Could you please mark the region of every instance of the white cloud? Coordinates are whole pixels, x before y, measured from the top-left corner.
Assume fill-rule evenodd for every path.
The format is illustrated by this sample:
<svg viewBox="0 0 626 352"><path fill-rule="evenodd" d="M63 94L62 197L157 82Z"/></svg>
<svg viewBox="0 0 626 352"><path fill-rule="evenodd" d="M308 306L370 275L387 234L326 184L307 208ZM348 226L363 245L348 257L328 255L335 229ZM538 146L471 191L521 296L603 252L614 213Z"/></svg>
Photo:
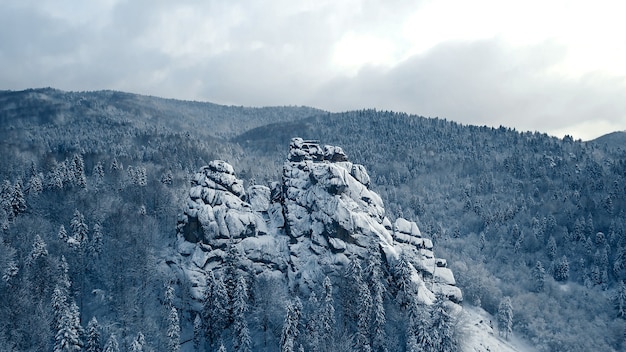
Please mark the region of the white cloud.
<svg viewBox="0 0 626 352"><path fill-rule="evenodd" d="M338 110L372 106L446 118L466 123L513 126L522 129L574 134L575 138L591 131L597 135L613 129L626 129L624 102L626 67L625 23L621 18L625 5L613 0L571 1L423 0L276 1L260 2L245 0L224 1L104 0L86 2L41 0L4 1L0 19L0 64L7 69L0 72L0 89L19 89L41 86L52 86L68 90L116 89L169 97L249 105L312 104L322 108Z"/></svg>

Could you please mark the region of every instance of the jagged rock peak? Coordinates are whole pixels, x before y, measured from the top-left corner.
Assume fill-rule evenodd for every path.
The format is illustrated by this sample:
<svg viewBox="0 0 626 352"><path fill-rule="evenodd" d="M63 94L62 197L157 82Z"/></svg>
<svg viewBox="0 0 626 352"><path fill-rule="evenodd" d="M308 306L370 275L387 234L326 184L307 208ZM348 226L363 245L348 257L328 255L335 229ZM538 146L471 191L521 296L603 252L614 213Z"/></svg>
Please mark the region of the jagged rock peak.
<svg viewBox="0 0 626 352"><path fill-rule="evenodd" d="M349 160L341 147L325 145L322 149L320 146L318 141L308 140L304 140L301 138L293 138L290 143L289 155L288 160L294 162L298 162L306 160L321 162L322 161L338 162L345 161Z"/></svg>
<svg viewBox="0 0 626 352"><path fill-rule="evenodd" d="M432 241L422 235L415 222L399 218L392 223L386 216L381 196L369 189L370 179L364 166L350 162L340 147L327 146L321 147L317 142L294 138L290 144L289 155L283 166L282 182L274 182L267 186L254 185L245 190L229 163L215 159L193 176L186 209L179 219L177 245L186 275L199 290L194 296L199 300L201 293L203 272L223 269L227 246L233 245L241 255L240 269L250 273L281 278L293 292L300 292L305 298L327 276L338 277L352 260L365 260L375 251L380 252L384 261L392 268L404 261L411 279L418 288L419 300L427 304L433 302L436 294L441 294L456 302L462 301L462 293L455 285L454 277L444 260L434 257Z"/></svg>

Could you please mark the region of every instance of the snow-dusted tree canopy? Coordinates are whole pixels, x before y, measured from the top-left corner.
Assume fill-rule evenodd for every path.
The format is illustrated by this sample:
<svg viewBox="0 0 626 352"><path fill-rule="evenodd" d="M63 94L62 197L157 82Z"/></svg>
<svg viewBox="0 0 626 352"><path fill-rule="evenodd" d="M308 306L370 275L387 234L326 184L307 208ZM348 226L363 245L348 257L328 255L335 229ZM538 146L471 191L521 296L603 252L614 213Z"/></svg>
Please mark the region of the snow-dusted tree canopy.
<svg viewBox="0 0 626 352"><path fill-rule="evenodd" d="M176 101L117 92L63 92L49 88L0 93L0 314L0 351L41 351L59 349L152 351L179 347L184 352L196 349L278 351L282 346L305 351L400 351L452 344L496 350L513 348L520 337L539 351L624 350L626 261L626 207L624 133L588 142L502 128L467 126L444 120L376 110L329 113L305 107L250 108ZM289 325L283 342L288 307L298 298L302 306L298 324ZM498 310L505 296L511 302L501 326L498 322ZM458 328L458 317L467 313L469 325ZM510 337L507 342L497 340L499 331ZM471 336L456 336L455 331L469 332Z"/></svg>

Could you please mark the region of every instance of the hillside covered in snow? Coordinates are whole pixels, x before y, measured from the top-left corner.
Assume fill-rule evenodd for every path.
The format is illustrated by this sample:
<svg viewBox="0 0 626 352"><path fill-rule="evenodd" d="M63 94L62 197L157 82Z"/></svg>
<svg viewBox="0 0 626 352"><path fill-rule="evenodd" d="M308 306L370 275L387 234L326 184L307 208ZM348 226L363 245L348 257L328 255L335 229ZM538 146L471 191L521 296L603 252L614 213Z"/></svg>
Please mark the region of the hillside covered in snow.
<svg viewBox="0 0 626 352"><path fill-rule="evenodd" d="M623 351L626 325L626 153L618 133L588 143L502 127L466 126L443 119L372 110L331 113L305 107L251 108L171 100L117 92L65 92L49 88L0 92L0 351L44 351L68 345L95 352L100 349L144 351L217 349L223 343L227 350L251 348L270 351L286 346L294 349L352 351L366 348L403 351L419 343L434 345L442 341L420 339L449 336L464 350ZM446 331L449 320L454 322L450 335L435 332Z"/></svg>

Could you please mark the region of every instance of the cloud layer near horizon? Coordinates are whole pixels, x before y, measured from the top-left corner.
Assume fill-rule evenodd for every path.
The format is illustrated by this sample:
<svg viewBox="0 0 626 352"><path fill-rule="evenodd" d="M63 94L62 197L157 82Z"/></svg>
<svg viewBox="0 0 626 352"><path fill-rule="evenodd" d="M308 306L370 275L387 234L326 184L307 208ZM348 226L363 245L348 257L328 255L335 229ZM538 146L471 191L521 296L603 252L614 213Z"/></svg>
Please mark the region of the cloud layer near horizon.
<svg viewBox="0 0 626 352"><path fill-rule="evenodd" d="M556 135L573 134L576 138L589 139L611 131L626 129L626 79L622 74L599 69L575 72L562 69L576 48L553 38L514 43L497 31L467 37L446 29L453 24L444 17L425 28L414 25L424 13L433 13L433 1L346 1L338 5L333 1L292 2L283 0L264 4L251 1L128 1L102 0L78 4L74 1L8 1L0 15L0 83L0 90L48 86L69 90L113 89L182 99L241 105L309 105L333 111L373 107L443 118L469 124L515 127L519 130L536 130ZM626 44L615 43L616 51Z"/></svg>

